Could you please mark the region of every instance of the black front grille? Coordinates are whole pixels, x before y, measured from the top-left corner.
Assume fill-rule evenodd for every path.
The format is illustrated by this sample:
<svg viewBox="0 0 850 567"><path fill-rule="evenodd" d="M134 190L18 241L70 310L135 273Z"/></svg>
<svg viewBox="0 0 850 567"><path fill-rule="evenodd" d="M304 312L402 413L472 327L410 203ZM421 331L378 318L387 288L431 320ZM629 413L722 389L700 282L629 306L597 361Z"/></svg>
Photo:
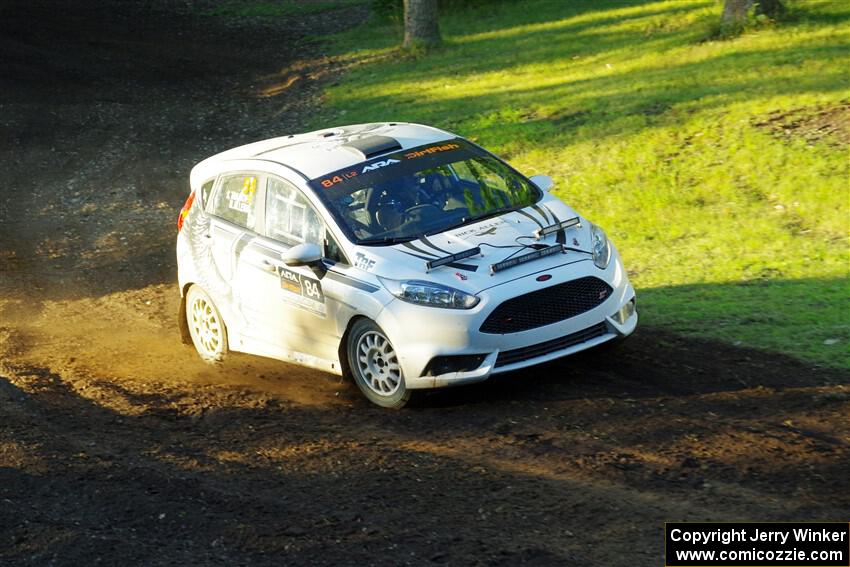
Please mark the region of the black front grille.
<svg viewBox="0 0 850 567"><path fill-rule="evenodd" d="M484 333L501 334L519 332L555 323L578 315L596 307L602 303L610 296L612 289L606 282L594 277L588 276L536 291L505 301L492 312L481 326L480 331Z"/></svg>
<svg viewBox="0 0 850 567"><path fill-rule="evenodd" d="M500 367L528 360L571 347L605 335L608 331L606 324L603 322L578 332L555 339L526 347L499 352L495 366Z"/></svg>

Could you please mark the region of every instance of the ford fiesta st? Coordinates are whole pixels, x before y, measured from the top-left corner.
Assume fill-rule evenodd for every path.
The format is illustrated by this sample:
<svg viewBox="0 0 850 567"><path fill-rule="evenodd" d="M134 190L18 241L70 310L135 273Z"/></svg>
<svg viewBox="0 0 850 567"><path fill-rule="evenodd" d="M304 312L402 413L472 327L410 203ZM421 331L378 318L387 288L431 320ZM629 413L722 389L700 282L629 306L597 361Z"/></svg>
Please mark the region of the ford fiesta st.
<svg viewBox="0 0 850 567"><path fill-rule="evenodd" d="M349 126L266 140L235 148L202 161L191 171L191 192L178 218L177 250L183 338L208 362L221 362L229 350L251 353L350 376L369 400L383 407L403 407L413 390L469 383L568 355L632 333L636 325L635 294L616 250L603 231L548 192L554 182L546 176L525 177L501 159L462 137L427 126L399 122Z"/></svg>

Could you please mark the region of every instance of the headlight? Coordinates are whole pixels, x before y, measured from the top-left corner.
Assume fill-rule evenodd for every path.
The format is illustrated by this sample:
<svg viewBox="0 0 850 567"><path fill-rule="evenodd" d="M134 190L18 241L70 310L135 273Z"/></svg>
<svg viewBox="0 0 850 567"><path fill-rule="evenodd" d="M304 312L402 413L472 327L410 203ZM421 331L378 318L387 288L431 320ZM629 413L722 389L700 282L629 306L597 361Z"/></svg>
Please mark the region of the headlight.
<svg viewBox="0 0 850 567"><path fill-rule="evenodd" d="M604 269L608 267L611 257L611 249L610 244L604 231L598 226L591 224L592 251L594 264L600 269Z"/></svg>
<svg viewBox="0 0 850 567"><path fill-rule="evenodd" d="M381 282L393 295L402 300L411 303L424 306L454 309L470 309L479 303L480 298L456 289L436 283L416 280L399 281L381 278Z"/></svg>

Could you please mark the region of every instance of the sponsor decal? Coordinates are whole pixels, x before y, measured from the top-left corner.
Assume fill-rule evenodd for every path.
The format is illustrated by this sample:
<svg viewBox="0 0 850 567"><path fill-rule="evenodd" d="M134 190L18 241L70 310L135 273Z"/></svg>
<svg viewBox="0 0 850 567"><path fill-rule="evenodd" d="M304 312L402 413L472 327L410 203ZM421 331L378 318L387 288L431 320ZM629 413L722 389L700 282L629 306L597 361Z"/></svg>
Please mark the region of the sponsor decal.
<svg viewBox="0 0 850 567"><path fill-rule="evenodd" d="M391 165L395 164L400 163L400 160L390 159L378 161L363 167L362 173L366 173L372 171Z"/></svg>
<svg viewBox="0 0 850 567"><path fill-rule="evenodd" d="M451 143L435 146L434 146L406 153L405 156L406 159L413 159L432 154L447 151L455 150L460 148L459 144Z"/></svg>
<svg viewBox="0 0 850 567"><path fill-rule="evenodd" d="M319 183L325 188L329 188L333 186L338 183L357 177L358 173L357 171L349 171L347 172L342 172L322 180Z"/></svg>
<svg viewBox="0 0 850 567"><path fill-rule="evenodd" d="M244 178L243 185L240 191L228 191L227 196L227 206L231 209L243 213L248 213L253 203L254 196L256 192L256 186L257 182L256 177L251 176Z"/></svg>
<svg viewBox="0 0 850 567"><path fill-rule="evenodd" d="M538 276L535 280L539 282L544 282L549 280L552 276L549 274L545 274Z"/></svg>
<svg viewBox="0 0 850 567"><path fill-rule="evenodd" d="M465 275L459 272L455 272L455 277L462 281L464 281L468 280L468 277Z"/></svg>
<svg viewBox="0 0 850 567"><path fill-rule="evenodd" d="M461 238L471 235L473 235L477 237L486 235L495 234L501 224L505 224L507 221L502 218L498 218L490 222L482 224L479 226L454 233L454 236Z"/></svg>
<svg viewBox="0 0 850 567"><path fill-rule="evenodd" d="M319 304L324 304L325 300L320 280L306 276L292 270L284 268L279 268L281 287L284 290L300 296L306 299Z"/></svg>
<svg viewBox="0 0 850 567"><path fill-rule="evenodd" d="M572 242L573 246L574 246L578 247L580 244L577 238L573 237Z"/></svg>
<svg viewBox="0 0 850 567"><path fill-rule="evenodd" d="M384 168L391 165L402 167L402 174L414 173L419 167L432 167L451 159L466 159L471 156L482 155L481 151L461 141L440 143L404 150L376 159L345 168L338 171L328 173L323 176L310 181L310 185L315 189L321 188L338 190L342 187L352 187L348 192L367 185L374 179L379 180L389 178L395 173L397 168L393 168L390 173L383 172ZM412 162L421 158L432 158L423 161L435 161L432 165L422 165ZM441 154L454 151L460 152L460 157L449 156L443 158Z"/></svg>
<svg viewBox="0 0 850 567"><path fill-rule="evenodd" d="M368 257L361 252L357 252L355 258L355 266L361 269L366 271L370 271L374 266L376 262L375 260Z"/></svg>

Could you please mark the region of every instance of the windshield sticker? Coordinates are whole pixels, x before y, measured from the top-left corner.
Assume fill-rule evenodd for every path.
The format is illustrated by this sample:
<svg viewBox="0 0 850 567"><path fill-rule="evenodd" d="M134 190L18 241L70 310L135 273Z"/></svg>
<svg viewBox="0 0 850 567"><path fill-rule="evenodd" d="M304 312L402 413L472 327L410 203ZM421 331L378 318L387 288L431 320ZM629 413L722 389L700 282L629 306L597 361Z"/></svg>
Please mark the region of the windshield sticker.
<svg viewBox="0 0 850 567"><path fill-rule="evenodd" d="M388 159L386 160L380 161L367 165L362 169L362 173L364 173L378 169L384 167L395 164L400 163L400 160L392 159Z"/></svg>
<svg viewBox="0 0 850 567"><path fill-rule="evenodd" d="M417 147L394 153L374 159L330 173L310 181L310 185L315 189L323 188L328 189L346 186L345 192L350 193L359 188L380 182L396 176L409 174L423 168L440 166L448 161L455 161L483 155L484 151L460 140ZM443 156L452 153L463 154L450 157ZM395 166L388 170L387 166ZM409 163L415 160L416 164Z"/></svg>
<svg viewBox="0 0 850 567"><path fill-rule="evenodd" d="M336 184L347 180L352 179L358 175L358 171L348 171L346 172L341 172L331 177L326 178L320 181L321 185L325 188L329 188Z"/></svg>
<svg viewBox="0 0 850 567"><path fill-rule="evenodd" d="M427 148L411 151L405 154L405 158L410 159L414 159L435 153L460 149L460 145L453 143L436 146L432 146Z"/></svg>
<svg viewBox="0 0 850 567"><path fill-rule="evenodd" d="M227 196L227 205L229 209L243 213L249 213L253 202L256 191L256 187L257 181L255 176L245 177L241 190L237 191L228 191Z"/></svg>

